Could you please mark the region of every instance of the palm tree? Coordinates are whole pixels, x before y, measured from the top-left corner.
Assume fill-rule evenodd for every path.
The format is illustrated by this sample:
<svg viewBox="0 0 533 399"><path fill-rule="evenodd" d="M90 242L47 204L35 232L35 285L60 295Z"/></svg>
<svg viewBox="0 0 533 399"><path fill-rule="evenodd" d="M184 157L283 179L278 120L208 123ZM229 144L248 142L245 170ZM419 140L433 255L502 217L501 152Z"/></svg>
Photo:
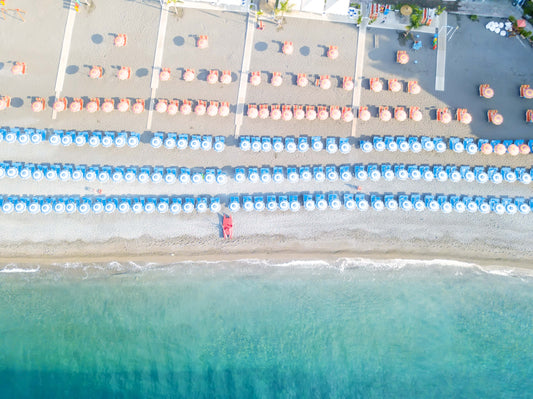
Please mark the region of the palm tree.
<svg viewBox="0 0 533 399"><path fill-rule="evenodd" d="M276 18L278 24L278 28L281 29L281 25L285 23L285 16L286 14L291 12L294 5L295 4L289 4L290 0L280 1L278 0L277 5L274 12L275 14L275 20Z"/></svg>

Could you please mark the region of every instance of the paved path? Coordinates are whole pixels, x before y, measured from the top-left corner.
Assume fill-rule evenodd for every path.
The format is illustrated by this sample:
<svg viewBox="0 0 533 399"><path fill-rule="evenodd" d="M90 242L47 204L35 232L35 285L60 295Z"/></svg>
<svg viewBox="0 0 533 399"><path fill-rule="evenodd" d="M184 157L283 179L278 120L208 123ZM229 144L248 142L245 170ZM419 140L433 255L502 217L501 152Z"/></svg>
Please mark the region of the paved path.
<svg viewBox="0 0 533 399"><path fill-rule="evenodd" d="M243 122L244 105L245 101L248 82L250 64L251 60L252 50L255 28L255 18L248 14L245 42L239 87L236 109L235 124L235 136L238 137L240 133L240 128Z"/></svg>
<svg viewBox="0 0 533 399"><path fill-rule="evenodd" d="M76 16L77 13L74 8L72 3L69 9L65 30L61 52L55 88L55 95L58 99L63 88L65 76L72 38L72 34ZM57 111L53 110L52 119L56 119L57 115Z"/></svg>
<svg viewBox="0 0 533 399"><path fill-rule="evenodd" d="M438 18L438 25L437 23L438 31L437 60L436 70L435 91L444 91L445 85L445 73L446 55L447 33L447 13L443 12Z"/></svg>
<svg viewBox="0 0 533 399"><path fill-rule="evenodd" d="M161 69L167 25L169 10L167 5L161 7L161 14L158 32L156 48L152 71L151 90L152 88L149 107L147 125L147 130L151 129L154 107L156 91L159 86L159 74Z"/></svg>
<svg viewBox="0 0 533 399"><path fill-rule="evenodd" d="M352 101L352 105L355 114L357 113L355 109L360 106L361 92L363 76L363 71L365 52L366 37L368 22L368 18L364 17L359 27L357 46L356 59L353 96ZM356 116L352 123L352 130L351 135L356 136L357 118ZM363 3L361 6L361 15L365 15L367 4Z"/></svg>

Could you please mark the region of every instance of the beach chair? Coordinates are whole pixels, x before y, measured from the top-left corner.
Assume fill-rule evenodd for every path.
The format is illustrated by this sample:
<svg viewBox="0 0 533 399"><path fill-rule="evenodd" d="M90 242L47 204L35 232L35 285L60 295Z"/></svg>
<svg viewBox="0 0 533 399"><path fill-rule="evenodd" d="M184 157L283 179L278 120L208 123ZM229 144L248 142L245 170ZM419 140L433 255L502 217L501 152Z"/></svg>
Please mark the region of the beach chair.
<svg viewBox="0 0 533 399"><path fill-rule="evenodd" d="M532 208L533 202L529 201L529 203L522 197L515 197L514 202L517 207L518 207L518 211L522 214L528 214L531 212Z"/></svg>
<svg viewBox="0 0 533 399"><path fill-rule="evenodd" d="M418 153L422 151L422 145L420 142L418 137L409 137L408 140L410 150L414 153Z"/></svg>
<svg viewBox="0 0 533 399"><path fill-rule="evenodd" d="M287 196L284 195L280 195L278 198L278 206L280 210L285 212L286 211L290 209L290 204Z"/></svg>
<svg viewBox="0 0 533 399"><path fill-rule="evenodd" d="M289 105L283 105L281 108L281 117L284 121L288 121L292 120L293 116L293 113L291 109L292 107Z"/></svg>
<svg viewBox="0 0 533 399"><path fill-rule="evenodd" d="M323 146L322 137L318 136L313 136L311 139L311 148L316 152L323 150Z"/></svg>
<svg viewBox="0 0 533 399"><path fill-rule="evenodd" d="M201 148L201 136L199 135L191 135L191 138L189 144L189 148L193 150L197 150Z"/></svg>
<svg viewBox="0 0 533 399"><path fill-rule="evenodd" d="M409 174L404 164L398 164L394 165L394 175L400 180L407 180L409 176Z"/></svg>
<svg viewBox="0 0 533 399"><path fill-rule="evenodd" d="M382 164L381 167L381 174L386 181L390 181L394 180L395 176L395 174L393 170L392 171L392 166L389 164Z"/></svg>
<svg viewBox="0 0 533 399"><path fill-rule="evenodd" d="M379 119L382 121L386 122L391 120L392 116L391 112L389 111L389 107L387 106L380 106L379 109Z"/></svg>
<svg viewBox="0 0 533 399"><path fill-rule="evenodd" d="M337 152L339 148L338 147L337 143L336 138L332 137L328 137L327 139L326 137L326 150L329 154L333 154Z"/></svg>
<svg viewBox="0 0 533 399"><path fill-rule="evenodd" d="M339 175L335 166L326 166L326 176L329 181L333 182L338 180L339 176Z"/></svg>
<svg viewBox="0 0 533 399"><path fill-rule="evenodd" d="M316 166L314 167L313 168L313 175L315 180L319 182L323 182L324 181L326 176L325 177L324 168L321 166Z"/></svg>
<svg viewBox="0 0 533 399"><path fill-rule="evenodd" d="M300 210L301 209L301 205L297 195L289 195L289 198L288 196L290 210L293 212L296 212Z"/></svg>
<svg viewBox="0 0 533 399"><path fill-rule="evenodd" d="M344 90L349 91L353 90L354 88L353 78L348 76L344 76L343 79L342 86Z"/></svg>
<svg viewBox="0 0 533 399"><path fill-rule="evenodd" d="M342 154L346 154L350 153L352 148L349 142L349 138L339 138L339 149Z"/></svg>
<svg viewBox="0 0 533 399"><path fill-rule="evenodd" d="M398 147L394 137L390 136L384 136L383 139L383 141L385 145L385 149L390 152L396 152L398 149Z"/></svg>
<svg viewBox="0 0 533 399"><path fill-rule="evenodd" d="M354 199L354 195L350 193L345 193L343 196L343 200L345 208L348 210L355 210L357 206L357 205Z"/></svg>
<svg viewBox="0 0 533 399"><path fill-rule="evenodd" d="M272 177L274 182L276 183L280 183L284 181L283 167L275 166L277 167L273 167L273 175Z"/></svg>
<svg viewBox="0 0 533 399"><path fill-rule="evenodd" d="M299 175L296 168L294 167L287 167L287 179L292 183L297 183L299 180Z"/></svg>
<svg viewBox="0 0 533 399"><path fill-rule="evenodd" d="M271 107L270 116L273 120L277 120L281 119L282 113L280 109L280 105L278 104L272 104Z"/></svg>
<svg viewBox="0 0 533 399"><path fill-rule="evenodd" d="M381 82L379 78L375 77L369 79L369 86L372 91L377 92L381 92L383 88L383 84Z"/></svg>
<svg viewBox="0 0 533 399"><path fill-rule="evenodd" d="M391 211L396 211L398 208L398 202L393 195L384 195L384 203L386 208Z"/></svg>
<svg viewBox="0 0 533 399"><path fill-rule="evenodd" d="M254 167L250 167L249 169L248 167L248 180L253 183L256 183L260 181L260 178L258 168Z"/></svg>
<svg viewBox="0 0 533 399"><path fill-rule="evenodd" d="M236 212L240 210L241 206L240 205L239 197L237 196L231 196L230 199L228 207L232 212Z"/></svg>
<svg viewBox="0 0 533 399"><path fill-rule="evenodd" d="M294 137L286 137L285 140L285 150L289 153L293 153L297 150L297 146Z"/></svg>
<svg viewBox="0 0 533 399"><path fill-rule="evenodd" d="M367 167L367 173L370 180L375 181L379 181L381 177L381 174L376 164L368 164Z"/></svg>
<svg viewBox="0 0 533 399"><path fill-rule="evenodd" d="M312 121L316 119L317 115L317 113L314 106L306 106L305 115L306 119Z"/></svg>
<svg viewBox="0 0 533 399"><path fill-rule="evenodd" d="M306 136L302 136L298 138L298 151L304 153L308 151L309 149L309 141L307 137Z"/></svg>
<svg viewBox="0 0 533 399"><path fill-rule="evenodd" d="M462 140L456 137L450 137L449 140L449 148L455 152L458 153L462 153L464 150L465 149Z"/></svg>
<svg viewBox="0 0 533 399"><path fill-rule="evenodd" d="M408 152L410 149L409 143L406 138L407 137L401 136L396 136L396 143L399 151L402 152Z"/></svg>
<svg viewBox="0 0 533 399"><path fill-rule="evenodd" d="M242 198L243 209L248 212L250 212L254 210L254 203L251 196L244 195Z"/></svg>
<svg viewBox="0 0 533 399"><path fill-rule="evenodd" d="M293 105L293 114L295 119L297 120L301 120L305 119L306 115L305 111L303 110L303 106L299 105Z"/></svg>
<svg viewBox="0 0 533 399"><path fill-rule="evenodd" d="M515 171L509 167L503 167L500 169L500 173L502 174L504 181L509 182L507 183L512 183L516 182L517 178L517 175Z"/></svg>
<svg viewBox="0 0 533 399"><path fill-rule="evenodd" d="M277 210L278 208L278 203L275 195L267 195L266 206L267 210L272 212Z"/></svg>
<svg viewBox="0 0 533 399"><path fill-rule="evenodd" d="M370 205L369 204L368 200L367 200L365 195L361 193L357 193L354 197L358 211L366 211L368 210Z"/></svg>
<svg viewBox="0 0 533 399"><path fill-rule="evenodd" d="M371 198L371 205L374 210L378 211L382 211L385 207L385 205L381 196L377 195L372 195Z"/></svg>

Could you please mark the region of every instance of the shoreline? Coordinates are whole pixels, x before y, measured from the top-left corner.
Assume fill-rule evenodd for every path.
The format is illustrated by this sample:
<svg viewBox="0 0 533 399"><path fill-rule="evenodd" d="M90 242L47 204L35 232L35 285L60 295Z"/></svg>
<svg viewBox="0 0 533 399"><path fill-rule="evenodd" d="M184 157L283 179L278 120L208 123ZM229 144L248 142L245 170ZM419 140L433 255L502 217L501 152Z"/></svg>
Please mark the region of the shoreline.
<svg viewBox="0 0 533 399"><path fill-rule="evenodd" d="M279 237L243 237L230 241L215 239L208 245L199 243L198 237L181 237L174 240L136 239L132 240L114 239L99 243L67 242L33 243L28 242L1 246L0 271L14 265L22 269L33 269L36 265L41 268L52 269L69 264L89 265L118 263L125 266L129 263L146 265L150 264L165 265L176 263L211 263L256 260L270 262L314 261L337 262L343 260L353 260L414 262L459 263L494 270L513 270L524 274L533 275L533 256L529 253L515 254L515 258L511 259L506 249L491 247L491 251L486 247L478 244L460 247L457 242L449 241L445 243L440 241L419 243L408 245L385 245L378 247L374 240L364 241L352 239L345 239L341 242L334 239L322 240L299 240L295 238ZM176 241L183 245L183 250L175 247ZM271 245L258 245L262 243Z"/></svg>

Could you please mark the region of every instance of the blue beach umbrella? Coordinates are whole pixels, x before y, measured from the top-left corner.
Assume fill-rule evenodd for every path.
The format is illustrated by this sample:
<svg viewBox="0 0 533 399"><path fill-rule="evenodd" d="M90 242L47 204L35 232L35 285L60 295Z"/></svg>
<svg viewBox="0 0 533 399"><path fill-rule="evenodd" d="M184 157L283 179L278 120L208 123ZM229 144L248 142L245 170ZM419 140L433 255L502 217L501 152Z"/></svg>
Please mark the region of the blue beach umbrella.
<svg viewBox="0 0 533 399"><path fill-rule="evenodd" d="M233 196L235 197L230 197L229 209L233 212L235 212L239 211L241 207L240 204L239 197Z"/></svg>
<svg viewBox="0 0 533 399"><path fill-rule="evenodd" d="M308 211L312 211L316 209L316 204L312 196L313 195L305 194L303 196L304 208Z"/></svg>
<svg viewBox="0 0 533 399"><path fill-rule="evenodd" d="M374 196L374 194L371 198L371 200L372 208L377 211L381 211L383 210L385 206L383 200L378 196Z"/></svg>
<svg viewBox="0 0 533 399"><path fill-rule="evenodd" d="M251 196L243 196L243 202L242 200L243 205L243 209L248 212L250 212L254 210L254 203Z"/></svg>
<svg viewBox="0 0 533 399"><path fill-rule="evenodd" d="M356 209L357 205L355 200L353 194L346 193L345 195L344 193L344 204L345 208L349 210L353 210Z"/></svg>
<svg viewBox="0 0 533 399"><path fill-rule="evenodd" d="M272 149L272 142L270 137L266 136L261 138L261 150L264 152L270 152Z"/></svg>
<svg viewBox="0 0 533 399"><path fill-rule="evenodd" d="M339 175L337 171L335 166L327 166L326 169L326 176L329 181L337 181L339 177Z"/></svg>
<svg viewBox="0 0 533 399"><path fill-rule="evenodd" d="M311 146L313 150L313 151L317 152L322 151L324 146L322 140L323 139L319 136L313 136L311 139Z"/></svg>
<svg viewBox="0 0 533 399"><path fill-rule="evenodd" d="M213 143L213 137L210 135L204 135L202 137L200 146L203 151L208 151L212 149Z"/></svg>
<svg viewBox="0 0 533 399"><path fill-rule="evenodd" d="M206 183L211 184L215 183L216 179L216 173L215 169L211 168L206 168L205 173L204 180Z"/></svg>
<svg viewBox="0 0 533 399"><path fill-rule="evenodd" d="M351 152L351 146L348 138L340 138L339 141L339 151L343 154L347 154Z"/></svg>
<svg viewBox="0 0 533 399"><path fill-rule="evenodd" d="M182 210L182 202L181 198L172 198L170 202L170 212L173 214L179 214Z"/></svg>
<svg viewBox="0 0 533 399"><path fill-rule="evenodd" d="M58 130L53 130L53 131L48 140L50 144L54 145L56 146L61 144L61 136L63 132L64 131ZM92 145L93 147L99 145L100 141L98 137L98 143L94 145Z"/></svg>
<svg viewBox="0 0 533 399"><path fill-rule="evenodd" d="M435 149L435 144L433 140L426 136L422 136L421 139L421 143L424 150L428 152L436 150Z"/></svg>
<svg viewBox="0 0 533 399"><path fill-rule="evenodd" d="M254 136L253 135L250 139L251 143L251 148L252 152L260 152L262 148L261 141L260 137Z"/></svg>
<svg viewBox="0 0 533 399"><path fill-rule="evenodd" d="M280 167L278 166L273 168L273 181L276 183L280 183L284 181L283 167Z"/></svg>
<svg viewBox="0 0 533 399"><path fill-rule="evenodd" d="M312 178L312 174L309 167L307 166L302 166L299 171L300 175L300 179L304 181L310 181Z"/></svg>
<svg viewBox="0 0 533 399"><path fill-rule="evenodd" d="M175 168L166 168L163 178L166 184L174 184L177 180L177 169Z"/></svg>
<svg viewBox="0 0 533 399"><path fill-rule="evenodd" d="M192 213L195 208L195 202L193 198L185 198L184 204L183 204L182 208L183 212L188 213Z"/></svg>
<svg viewBox="0 0 533 399"><path fill-rule="evenodd" d="M383 164L381 167L381 173L383 177L386 181L390 181L394 180L395 176L395 175L390 165L388 164Z"/></svg>
<svg viewBox="0 0 533 399"><path fill-rule="evenodd" d="M326 209L327 209L328 204L323 194L316 194L315 196L315 200L317 209L322 211Z"/></svg>
<svg viewBox="0 0 533 399"><path fill-rule="evenodd" d="M193 184L199 184L203 182L204 182L204 172L202 171L197 171L192 173L191 180Z"/></svg>
<svg viewBox="0 0 533 399"><path fill-rule="evenodd" d="M252 168L248 168L248 180L253 183L255 183L259 182L260 178L259 173L257 168L253 167Z"/></svg>
<svg viewBox="0 0 533 399"><path fill-rule="evenodd" d="M261 182L266 184L271 182L272 178L272 176L269 168L261 168L260 173L260 178Z"/></svg>
<svg viewBox="0 0 533 399"><path fill-rule="evenodd" d="M74 137L74 141L75 145L79 146L83 146L88 143L89 138L89 134L87 131L77 132L75 139Z"/></svg>
<svg viewBox="0 0 533 399"><path fill-rule="evenodd" d="M211 197L210 202L209 208L212 213L217 213L221 211L221 209L220 198L216 197Z"/></svg>
<svg viewBox="0 0 533 399"><path fill-rule="evenodd" d="M372 143L368 141L363 140L361 141L360 142L360 147L363 152L368 153L372 151L373 149Z"/></svg>
<svg viewBox="0 0 533 399"><path fill-rule="evenodd" d="M215 140L213 147L216 152L220 152L224 151L225 147L225 138L222 136L217 136L216 135Z"/></svg>
<svg viewBox="0 0 533 399"><path fill-rule="evenodd" d="M279 201L278 205L280 210L283 211L288 211L290 208L290 204L287 198L287 196L279 196L278 201Z"/></svg>
<svg viewBox="0 0 533 399"><path fill-rule="evenodd" d="M398 148L398 150L401 152L405 152L409 151L410 147L408 142L406 138L403 136L398 136L396 137L396 141Z"/></svg>
<svg viewBox="0 0 533 399"><path fill-rule="evenodd" d="M298 140L298 151L304 153L308 151L309 149L309 145L308 138L306 137L299 137Z"/></svg>
<svg viewBox="0 0 533 399"><path fill-rule="evenodd" d="M297 146L293 137L286 137L285 140L285 148L288 153L293 153L297 150Z"/></svg>
<svg viewBox="0 0 533 399"><path fill-rule="evenodd" d="M198 199L197 197L196 209L198 213L205 213L208 209L208 205L207 198L205 197L199 197Z"/></svg>
<svg viewBox="0 0 533 399"><path fill-rule="evenodd" d="M381 137L375 136L377 137L373 137L373 147L375 151L381 152L385 150L386 149L386 145L382 137Z"/></svg>
<svg viewBox="0 0 533 399"><path fill-rule="evenodd" d="M315 180L321 182L325 180L325 174L323 170L323 167L319 166L313 168L313 172L314 178Z"/></svg>
<svg viewBox="0 0 533 399"><path fill-rule="evenodd" d="M191 135L191 139L189 143L189 148L193 150L197 150L201 148L201 140L200 135Z"/></svg>
<svg viewBox="0 0 533 399"><path fill-rule="evenodd" d="M329 154L333 154L337 152L339 148L337 144L336 138L332 137L328 137L327 139L326 137L326 150Z"/></svg>
<svg viewBox="0 0 533 399"><path fill-rule="evenodd" d="M138 146L140 142L140 134L135 132L130 132L127 141L127 143L130 148L134 148Z"/></svg>
<svg viewBox="0 0 533 399"><path fill-rule="evenodd" d="M290 195L292 196L289 196L290 209L292 212L296 212L300 210L301 206L301 205L299 201L298 196L294 195Z"/></svg>
<svg viewBox="0 0 533 399"><path fill-rule="evenodd" d="M108 148L114 145L115 137L115 132L105 131L102 137L102 138L101 142L103 147ZM65 140L65 135L69 133L67 132L64 136L63 134L62 143L63 145L67 145L69 144L65 144L70 140Z"/></svg>
<svg viewBox="0 0 533 399"><path fill-rule="evenodd" d="M359 211L367 211L369 208L369 203L364 194L356 194L355 197L356 204Z"/></svg>
<svg viewBox="0 0 533 399"><path fill-rule="evenodd" d="M281 137L277 137L277 136L272 138L272 145L274 152L279 153L283 151L285 147L284 148L283 142Z"/></svg>
<svg viewBox="0 0 533 399"><path fill-rule="evenodd" d="M383 138L386 148L386 150L390 152L395 152L398 150L398 146L395 140L392 136L386 136Z"/></svg>
<svg viewBox="0 0 533 399"><path fill-rule="evenodd" d="M186 134L180 134L178 137L177 144L176 142L176 147L181 150L185 150L188 147L189 143L189 136Z"/></svg>
<svg viewBox="0 0 533 399"><path fill-rule="evenodd" d="M177 134L173 133L168 133L166 136L166 137L163 142L164 147L167 149L175 149L177 146Z"/></svg>
<svg viewBox="0 0 533 399"><path fill-rule="evenodd" d="M245 181L246 179L245 170L242 168L235 168L234 180L239 183L241 183Z"/></svg>
<svg viewBox="0 0 533 399"><path fill-rule="evenodd" d="M267 201L266 206L267 210L268 210L272 212L277 210L278 208L278 203L275 195L270 195L268 196L267 197Z"/></svg>
<svg viewBox="0 0 533 399"><path fill-rule="evenodd" d="M157 211L162 214L168 212L170 208L170 201L168 197L161 197L158 199L157 206Z"/></svg>

